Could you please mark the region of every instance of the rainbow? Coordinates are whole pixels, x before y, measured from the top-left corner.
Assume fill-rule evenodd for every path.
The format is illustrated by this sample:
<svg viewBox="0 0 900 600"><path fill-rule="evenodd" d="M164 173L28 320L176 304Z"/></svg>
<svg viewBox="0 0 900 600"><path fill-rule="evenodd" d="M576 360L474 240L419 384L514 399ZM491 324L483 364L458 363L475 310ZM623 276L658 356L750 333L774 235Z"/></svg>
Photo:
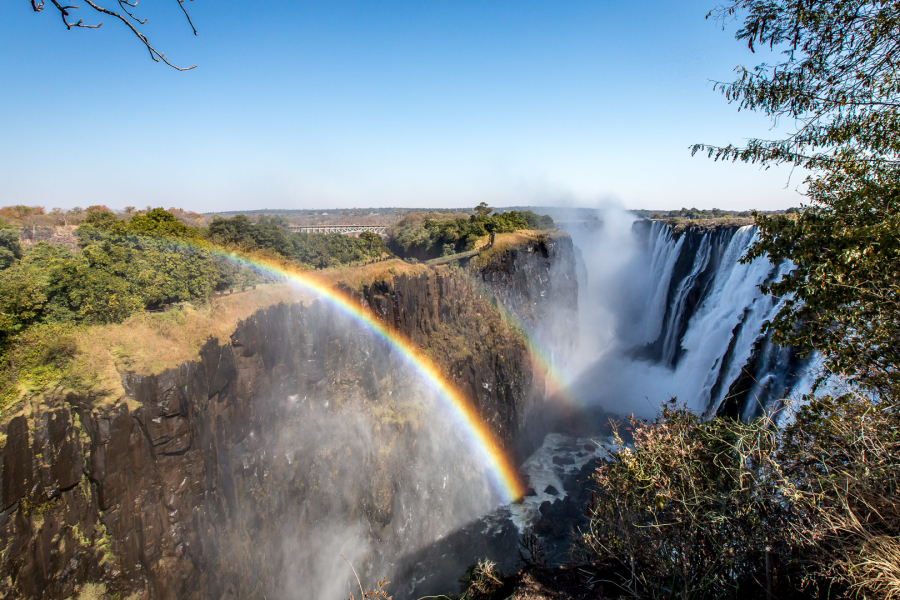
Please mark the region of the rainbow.
<svg viewBox="0 0 900 600"><path fill-rule="evenodd" d="M496 489L506 503L518 502L524 496L525 488L518 471L472 405L442 373L436 364L402 334L389 328L361 305L358 300L318 280L309 274L284 265L270 259L222 250L214 246L203 244L196 247L240 266L249 268L264 275L281 279L299 290L312 294L372 332L392 349L428 384L459 424L484 463Z"/></svg>
<svg viewBox="0 0 900 600"><path fill-rule="evenodd" d="M543 348L535 342L536 337L527 323L521 319L501 302L496 302L495 307L506 322L511 326L513 330L519 332L519 336L527 348L535 371L542 377L545 388L545 397L562 401L568 406L578 408L581 404L572 394L569 387L561 373L556 368L552 359ZM493 296L483 283L463 270L463 279L470 287L474 291L489 301Z"/></svg>

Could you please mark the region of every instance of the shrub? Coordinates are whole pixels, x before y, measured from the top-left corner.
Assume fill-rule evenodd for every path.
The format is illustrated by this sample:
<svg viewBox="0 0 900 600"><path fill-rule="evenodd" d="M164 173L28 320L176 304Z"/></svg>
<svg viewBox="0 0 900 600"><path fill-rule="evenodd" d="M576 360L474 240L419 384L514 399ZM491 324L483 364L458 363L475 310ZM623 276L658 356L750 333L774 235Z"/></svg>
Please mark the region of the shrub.
<svg viewBox="0 0 900 600"><path fill-rule="evenodd" d="M704 422L690 411L676 406L673 400L653 424L632 419L633 449L616 433L617 454L594 475L599 494L590 509L589 529L582 537L582 546L592 558L601 560L623 575L621 585L635 595L659 598L724 597L735 596L740 588L765 580L766 557L780 541L787 518L779 494L780 473L774 459L776 437L765 418L749 423L720 418Z"/></svg>
<svg viewBox="0 0 900 600"><path fill-rule="evenodd" d="M487 559L480 559L477 563L468 567L465 573L460 579L462 593L458 600L472 600L486 598L492 598L503 585L503 578L494 561Z"/></svg>
<svg viewBox="0 0 900 600"><path fill-rule="evenodd" d="M618 453L594 474L598 493L589 507L589 529L581 534L580 550L618 576L618 584L630 594L655 598L754 597L767 591L783 597L836 593L888 600L900 597L900 459L900 413L895 402L881 402L857 393L836 397L808 398L789 425L778 430L767 416L746 424L720 416L704 422L688 411L670 403L653 423L632 420L633 449L617 434Z"/></svg>
<svg viewBox="0 0 900 600"><path fill-rule="evenodd" d="M900 483L900 414L896 401L873 402L868 396L849 393L835 398L828 396L812 400L799 411L794 422L785 429L778 457L785 481L792 484L794 515L791 526L796 536L804 543L803 560L809 575L819 580L838 582L860 597L892 599L900 596Z"/></svg>

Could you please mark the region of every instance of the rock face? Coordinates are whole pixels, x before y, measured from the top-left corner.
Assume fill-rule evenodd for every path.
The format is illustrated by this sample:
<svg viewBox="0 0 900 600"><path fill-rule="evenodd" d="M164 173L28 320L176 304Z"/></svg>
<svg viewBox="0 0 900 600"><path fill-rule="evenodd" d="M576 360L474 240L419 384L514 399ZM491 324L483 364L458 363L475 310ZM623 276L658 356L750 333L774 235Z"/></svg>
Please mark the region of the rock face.
<svg viewBox="0 0 900 600"><path fill-rule="evenodd" d="M496 253L478 270L478 276L495 297L522 322L545 350L563 354L559 359L565 360L565 354L573 350L577 336L572 335L577 322L578 302L578 280L576 274L576 253L570 236L563 234L537 236L532 242L513 246Z"/></svg>
<svg viewBox="0 0 900 600"><path fill-rule="evenodd" d="M78 250L77 237L75 233L76 225L70 226L42 227L31 228L26 227L19 230L20 239L23 245L27 247L40 242L46 242L55 246L64 246L73 251Z"/></svg>
<svg viewBox="0 0 900 600"><path fill-rule="evenodd" d="M229 341L208 340L198 360L152 376L122 375L129 399L110 407L93 406L89 399L69 396L61 406L13 418L6 425L0 477L0 595L4 598L67 598L96 583L118 597L200 599L346 596L346 555L366 580L389 574L389 558L431 542L495 500L460 428L440 406L432 406L426 383L398 352L358 323L318 301L266 309L240 324ZM504 445L512 445L534 399L526 345L481 296L448 268L371 285L357 292L360 302L432 357L475 406L483 420ZM514 256L506 272L519 291L506 295L507 302L524 293L531 267L520 268ZM541 296L528 296L537 313Z"/></svg>

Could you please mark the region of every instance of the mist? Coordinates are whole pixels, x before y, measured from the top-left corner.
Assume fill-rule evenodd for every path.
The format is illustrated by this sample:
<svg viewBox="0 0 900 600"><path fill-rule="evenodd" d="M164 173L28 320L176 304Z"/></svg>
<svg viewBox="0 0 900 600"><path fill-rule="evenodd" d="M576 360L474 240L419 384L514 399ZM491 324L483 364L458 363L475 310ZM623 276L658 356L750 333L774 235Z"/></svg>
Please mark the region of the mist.
<svg viewBox="0 0 900 600"><path fill-rule="evenodd" d="M293 310L280 328L299 336L299 344L275 345L271 355L278 362L270 380L246 378L245 383L261 389L243 439L219 458L216 510L209 512L202 543L213 556L208 572L217 574L211 588L225 598L241 598L261 591L266 597L290 600L347 598L358 586L351 564L367 589L383 578L391 580L399 559L429 545L498 507L503 501L468 434L420 374L366 328L331 309L317 303L301 311ZM239 357L238 372L252 373L260 359L259 354Z"/></svg>
<svg viewBox="0 0 900 600"><path fill-rule="evenodd" d="M634 226L638 218L621 207L610 205L597 209L595 222L568 219L565 212L557 217L580 251L579 326L578 351L566 370L572 397L583 407L597 407L614 414L654 418L666 401L674 397L699 414L714 414L728 392L728 385L741 375L760 343L759 355L768 351L773 367L758 387L783 385L792 356L763 339L759 332L765 321L772 318L781 304L759 292L758 285L772 278L779 278L791 268L789 264L771 265L765 256L743 265L739 260L755 236L755 228L746 226L727 236L721 232L705 233L697 248L683 249L684 236L676 238L664 223L647 224L646 235L640 235ZM671 281L676 264L682 271L673 286ZM764 404L762 389L753 391ZM679 330L680 320L687 321L683 333Z"/></svg>

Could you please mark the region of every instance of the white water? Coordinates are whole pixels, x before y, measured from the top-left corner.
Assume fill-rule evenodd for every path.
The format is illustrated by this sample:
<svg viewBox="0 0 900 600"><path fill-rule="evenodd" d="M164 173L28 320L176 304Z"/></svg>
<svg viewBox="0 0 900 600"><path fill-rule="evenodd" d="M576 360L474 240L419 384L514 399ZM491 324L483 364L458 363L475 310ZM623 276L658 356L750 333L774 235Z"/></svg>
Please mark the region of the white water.
<svg viewBox="0 0 900 600"><path fill-rule="evenodd" d="M563 476L577 472L590 460L608 457L614 446L612 438L575 438L556 433L551 433L546 436L542 445L522 464L521 471L534 491L534 495L526 496L522 502L509 507L511 519L520 531L526 531L540 516L540 506L545 501L553 502L568 496L562 481ZM569 458L574 460L574 464L560 465L553 463L553 458ZM553 494L546 491L551 485L558 492ZM586 447L594 447L590 451Z"/></svg>
<svg viewBox="0 0 900 600"><path fill-rule="evenodd" d="M764 387L777 396L783 391L787 353L762 339L761 327L776 314L780 306L776 299L762 294L758 287L761 283L782 277L792 266L788 263L773 265L764 256L744 265L739 261L757 235L753 226L743 227L733 233L723 229L704 234L693 256L685 255L691 266L673 288L673 270L685 248L685 235L675 239L670 228L661 222L650 223L646 243L620 247L614 260L617 270L604 263L603 239L621 239L621 231L611 232L610 227L622 228L622 218L609 220L604 214L604 226L596 232L571 232L578 247L591 249L583 252L589 283L579 301L580 311L595 311L607 320L601 327L592 327L588 321L581 324L582 337L604 339L599 352L577 379L572 391L582 404L598 404L613 413L654 417L662 403L675 396L698 414L714 414L749 361L757 341L765 358L771 358L776 372L763 374L749 394L767 403ZM656 341L656 354L642 358L641 347Z"/></svg>

